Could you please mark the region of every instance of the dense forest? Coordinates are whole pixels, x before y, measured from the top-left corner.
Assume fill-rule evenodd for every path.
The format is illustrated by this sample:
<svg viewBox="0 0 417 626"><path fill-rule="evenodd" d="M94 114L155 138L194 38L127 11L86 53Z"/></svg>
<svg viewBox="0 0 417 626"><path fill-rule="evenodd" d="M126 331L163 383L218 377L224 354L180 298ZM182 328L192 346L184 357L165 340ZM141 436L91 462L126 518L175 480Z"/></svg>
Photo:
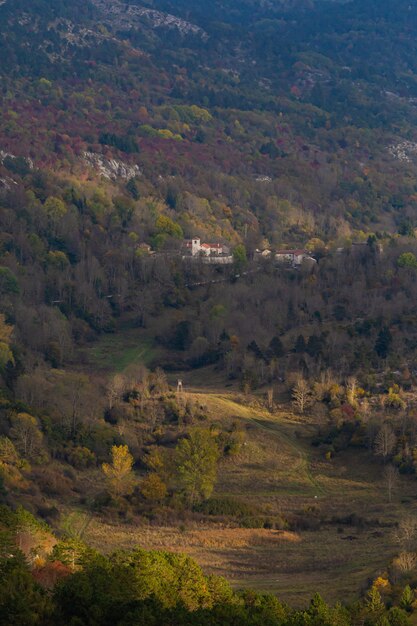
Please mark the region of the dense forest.
<svg viewBox="0 0 417 626"><path fill-rule="evenodd" d="M415 609L417 525L411 522L417 461L416 399L417 147L417 10L409 1L375 0L344 2L221 0L158 0L126 3L107 0L3 0L0 4L0 499L0 624L124 624L402 625ZM381 561L362 573L355 603L343 597L334 609L317 594L304 610L284 605L273 596L251 591L237 592L218 576L205 574L188 556L143 550L96 551L84 541L89 521L153 528L199 526L269 531L296 542L300 533L338 532L338 541L360 541L343 532L371 532L385 542ZM291 464L306 468L306 484L287 493L281 483L265 496L233 483L242 466L257 473L262 460L273 476L277 453L268 449L267 427L292 452ZM362 476L349 476L349 489L369 476L382 487L372 512L363 494L333 504L330 482L356 464L364 468ZM184 240L192 236L229 246L233 263L211 265L184 255ZM300 265L277 262L276 252L297 248L307 255ZM179 378L192 388L188 393L176 386Z"/></svg>

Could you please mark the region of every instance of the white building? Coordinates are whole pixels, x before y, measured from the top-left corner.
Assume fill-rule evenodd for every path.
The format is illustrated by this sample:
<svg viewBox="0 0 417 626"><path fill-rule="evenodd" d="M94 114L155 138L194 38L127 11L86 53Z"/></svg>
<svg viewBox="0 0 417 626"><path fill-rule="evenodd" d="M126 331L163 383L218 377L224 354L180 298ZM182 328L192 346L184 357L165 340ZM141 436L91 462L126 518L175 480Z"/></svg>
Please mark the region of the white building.
<svg viewBox="0 0 417 626"><path fill-rule="evenodd" d="M301 265L304 260L308 259L315 262L315 260L304 250L296 249L294 250L283 250L279 251L275 254L275 258L278 262L291 264L292 266L297 267Z"/></svg>
<svg viewBox="0 0 417 626"><path fill-rule="evenodd" d="M201 238L193 238L184 242L184 247L187 252L193 257L198 256L215 256L226 255L230 254L230 249L226 246L220 243L201 243Z"/></svg>
<svg viewBox="0 0 417 626"><path fill-rule="evenodd" d="M272 251L268 249L260 250L261 249L256 249L255 252L255 258L268 259L272 256Z"/></svg>

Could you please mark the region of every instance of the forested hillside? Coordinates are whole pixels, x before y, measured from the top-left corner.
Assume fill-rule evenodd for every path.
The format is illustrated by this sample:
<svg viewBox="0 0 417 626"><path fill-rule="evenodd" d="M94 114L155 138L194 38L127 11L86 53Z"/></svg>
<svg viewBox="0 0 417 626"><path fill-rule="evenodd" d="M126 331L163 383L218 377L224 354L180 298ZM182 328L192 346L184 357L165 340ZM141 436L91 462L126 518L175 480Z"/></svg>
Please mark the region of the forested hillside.
<svg viewBox="0 0 417 626"><path fill-rule="evenodd" d="M417 573L416 473L417 293L417 7L409 1L159 0L126 3L118 0L0 0L0 497L5 506L0 515L0 624L254 624L289 625L407 624L415 608ZM290 598L293 610L270 596L233 591L217 574L230 575L234 588L253 587ZM137 543L148 550L165 548L195 556L205 573L186 557L131 550ZM317 595L308 610L301 610L316 591L349 607L332 609ZM167 571L177 592L158 588L158 572ZM201 238L202 253L193 257L186 239ZM182 576L188 568L195 573L195 584ZM2 622L2 608L15 617ZM134 584L123 586L133 569Z"/></svg>

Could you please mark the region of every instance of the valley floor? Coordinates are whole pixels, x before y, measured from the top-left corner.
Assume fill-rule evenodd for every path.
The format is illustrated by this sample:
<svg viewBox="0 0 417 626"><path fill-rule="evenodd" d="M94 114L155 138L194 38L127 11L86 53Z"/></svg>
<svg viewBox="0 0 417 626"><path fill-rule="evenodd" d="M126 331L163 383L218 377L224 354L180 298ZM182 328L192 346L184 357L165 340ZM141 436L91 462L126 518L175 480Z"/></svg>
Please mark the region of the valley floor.
<svg viewBox="0 0 417 626"><path fill-rule="evenodd" d="M147 549L158 549L184 552L195 558L206 572L225 576L236 588L250 587L275 593L295 606L303 606L317 590L329 601L353 601L369 585L369 581L385 571L390 561L398 552L393 530L399 518L416 511L417 480L403 477L400 489L389 504L382 476L382 464L360 449L342 452L331 461L326 461L321 453L310 444L315 418L301 418L282 410L272 414L261 407L255 399L247 398L233 391L218 392L211 388L202 389L190 388L186 397L204 406L212 425L236 421L247 433L246 441L238 455L220 465L216 495L233 498L261 508L272 521L290 514L321 520L317 530L303 529L293 532L272 529L230 528L219 520L210 524L191 521L179 526L169 522L161 526L106 523L102 521L93 521L88 528L85 540L106 553L118 548L130 549L137 545ZM352 525L345 519L353 513L359 522Z"/></svg>

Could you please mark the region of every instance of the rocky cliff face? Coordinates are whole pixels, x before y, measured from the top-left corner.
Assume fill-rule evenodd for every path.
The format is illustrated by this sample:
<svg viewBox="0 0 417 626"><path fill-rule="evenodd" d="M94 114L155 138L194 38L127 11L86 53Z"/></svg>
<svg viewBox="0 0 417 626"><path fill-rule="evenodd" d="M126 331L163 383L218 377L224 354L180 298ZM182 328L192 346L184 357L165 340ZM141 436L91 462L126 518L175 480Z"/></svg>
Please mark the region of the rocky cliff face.
<svg viewBox="0 0 417 626"><path fill-rule="evenodd" d="M202 28L181 18L174 15L128 3L110 0L90 0L99 9L102 21L114 28L122 30L130 30L145 24L153 28L166 29L175 29L182 35L194 35L203 39L207 38L207 35Z"/></svg>

